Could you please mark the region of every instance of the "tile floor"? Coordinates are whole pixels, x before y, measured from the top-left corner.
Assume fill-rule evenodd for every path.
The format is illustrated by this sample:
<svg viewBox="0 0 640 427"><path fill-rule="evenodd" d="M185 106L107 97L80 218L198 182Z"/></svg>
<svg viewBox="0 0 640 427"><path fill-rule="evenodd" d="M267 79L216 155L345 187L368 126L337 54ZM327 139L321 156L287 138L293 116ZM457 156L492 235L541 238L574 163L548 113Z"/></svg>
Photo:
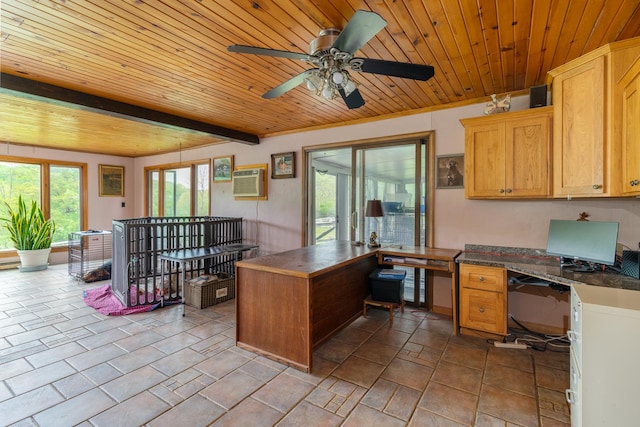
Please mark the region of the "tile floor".
<svg viewBox="0 0 640 427"><path fill-rule="evenodd" d="M390 329L387 311L372 309L318 349L314 355L314 373L306 374L234 346L234 300L201 310L189 307L183 319L180 306L165 307L148 313L116 317L103 316L84 304L81 291L102 284L78 282L67 274L67 265L56 265L43 272L0 271L0 425L29 426L333 426L569 426L569 411L563 395L568 385L569 354L547 351L496 349L478 337L454 336L449 318L410 309L397 314Z"/></svg>

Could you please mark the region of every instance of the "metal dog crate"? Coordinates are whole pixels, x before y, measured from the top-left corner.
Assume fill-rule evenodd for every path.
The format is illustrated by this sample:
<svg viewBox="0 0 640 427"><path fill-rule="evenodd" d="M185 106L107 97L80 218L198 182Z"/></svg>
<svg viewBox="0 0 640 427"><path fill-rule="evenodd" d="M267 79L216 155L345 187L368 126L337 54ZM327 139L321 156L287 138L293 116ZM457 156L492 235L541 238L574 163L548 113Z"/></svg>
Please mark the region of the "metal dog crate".
<svg viewBox="0 0 640 427"><path fill-rule="evenodd" d="M161 283L161 276L160 262L157 257L160 253L174 250L199 248L242 243L242 218L218 217L145 217L112 221L113 233L112 291L123 304L128 307L161 303L163 301L181 299L180 290L180 271L165 272L165 282ZM222 256L211 260L191 262L186 268L191 278L205 273L222 272L235 275L235 256Z"/></svg>
<svg viewBox="0 0 640 427"><path fill-rule="evenodd" d="M112 235L111 231L81 231L68 234L68 274L82 280L87 273L102 266L112 258Z"/></svg>

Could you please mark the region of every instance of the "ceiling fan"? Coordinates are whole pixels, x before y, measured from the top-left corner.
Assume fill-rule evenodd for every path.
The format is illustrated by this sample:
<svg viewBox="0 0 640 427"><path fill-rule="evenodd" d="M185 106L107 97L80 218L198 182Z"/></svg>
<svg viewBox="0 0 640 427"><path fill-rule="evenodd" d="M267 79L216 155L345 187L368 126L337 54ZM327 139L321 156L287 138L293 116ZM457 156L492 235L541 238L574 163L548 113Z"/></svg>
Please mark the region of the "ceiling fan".
<svg viewBox="0 0 640 427"><path fill-rule="evenodd" d="M434 76L433 66L355 57L354 53L364 45L386 26L386 21L375 12L358 10L349 21L343 31L332 28L321 30L317 38L310 43L310 54L241 45L228 46L228 51L238 53L264 55L306 61L315 67L299 74L263 94L263 98L268 99L275 98L305 82L308 89L327 99L342 98L349 109L355 109L363 106L365 102L357 88L357 84L348 71L362 72L425 81Z"/></svg>

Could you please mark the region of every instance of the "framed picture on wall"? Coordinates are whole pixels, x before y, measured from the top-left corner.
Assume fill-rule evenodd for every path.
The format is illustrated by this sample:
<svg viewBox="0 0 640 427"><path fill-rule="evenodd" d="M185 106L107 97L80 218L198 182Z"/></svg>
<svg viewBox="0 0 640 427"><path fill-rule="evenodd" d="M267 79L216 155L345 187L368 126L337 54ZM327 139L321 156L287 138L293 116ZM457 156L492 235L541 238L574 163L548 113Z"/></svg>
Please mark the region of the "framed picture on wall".
<svg viewBox="0 0 640 427"><path fill-rule="evenodd" d="M99 164L99 197L106 197L114 196L118 197L124 197L124 166L119 166L105 165Z"/></svg>
<svg viewBox="0 0 640 427"><path fill-rule="evenodd" d="M295 152L289 152L285 153L272 154L271 159L272 163L271 165L272 169L272 173L271 177L274 179L291 178L295 177Z"/></svg>
<svg viewBox="0 0 640 427"><path fill-rule="evenodd" d="M451 155L436 156L436 188L441 189L445 189L464 188L464 154L455 154Z"/></svg>
<svg viewBox="0 0 640 427"><path fill-rule="evenodd" d="M231 181L232 177L232 172L234 168L234 155L218 157L213 158L213 182L226 182Z"/></svg>

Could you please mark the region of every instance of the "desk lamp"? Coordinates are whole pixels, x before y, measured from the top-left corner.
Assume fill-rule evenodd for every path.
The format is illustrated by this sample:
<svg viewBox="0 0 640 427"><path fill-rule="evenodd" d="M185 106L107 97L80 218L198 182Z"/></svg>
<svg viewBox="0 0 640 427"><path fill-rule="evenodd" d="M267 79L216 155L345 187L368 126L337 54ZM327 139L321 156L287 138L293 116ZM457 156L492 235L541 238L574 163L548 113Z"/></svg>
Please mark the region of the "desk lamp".
<svg viewBox="0 0 640 427"><path fill-rule="evenodd" d="M368 200L366 206L365 217L372 217L376 219L376 230L372 231L370 237L368 247L381 247L377 240L377 236L376 232L378 227L378 218L384 216L381 200Z"/></svg>

